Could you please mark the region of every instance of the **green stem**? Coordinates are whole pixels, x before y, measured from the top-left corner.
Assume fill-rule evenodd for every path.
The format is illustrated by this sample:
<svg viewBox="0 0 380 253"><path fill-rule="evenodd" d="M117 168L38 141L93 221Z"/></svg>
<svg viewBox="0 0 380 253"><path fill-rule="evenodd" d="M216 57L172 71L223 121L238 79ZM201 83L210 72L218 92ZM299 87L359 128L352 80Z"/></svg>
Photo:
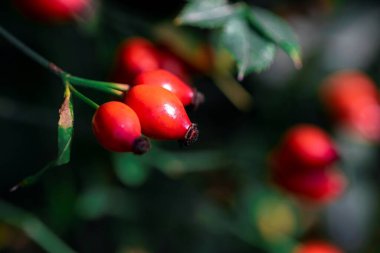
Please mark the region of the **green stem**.
<svg viewBox="0 0 380 253"><path fill-rule="evenodd" d="M72 85L69 85L70 90L72 91L74 95L81 99L81 100L95 109L98 109L99 107L99 105L92 100L86 96L84 95L73 87Z"/></svg>
<svg viewBox="0 0 380 253"><path fill-rule="evenodd" d="M70 248L59 238L44 224L37 218L33 215L25 211L2 200L0 200L0 220L8 224L19 228L47 252L52 253L76 253Z"/></svg>
<svg viewBox="0 0 380 253"><path fill-rule="evenodd" d="M0 35L2 36L26 55L42 66L46 68L63 79L68 80L73 84L87 87L99 90L116 95L121 96L124 92L129 90L129 85L91 80L73 76L45 58L33 50L11 34L0 25Z"/></svg>
<svg viewBox="0 0 380 253"><path fill-rule="evenodd" d="M113 83L109 82L97 81L78 77L70 75L66 75L65 78L71 82L69 83L75 84L79 86L90 87L88 88L93 88L109 92L111 90L115 90L124 92L129 90L129 85L125 84Z"/></svg>
<svg viewBox="0 0 380 253"><path fill-rule="evenodd" d="M61 76L64 71L53 63L49 61L39 54L27 46L22 42L7 31L0 25L0 34L12 44L25 54L38 63L42 66L53 72L55 74Z"/></svg>

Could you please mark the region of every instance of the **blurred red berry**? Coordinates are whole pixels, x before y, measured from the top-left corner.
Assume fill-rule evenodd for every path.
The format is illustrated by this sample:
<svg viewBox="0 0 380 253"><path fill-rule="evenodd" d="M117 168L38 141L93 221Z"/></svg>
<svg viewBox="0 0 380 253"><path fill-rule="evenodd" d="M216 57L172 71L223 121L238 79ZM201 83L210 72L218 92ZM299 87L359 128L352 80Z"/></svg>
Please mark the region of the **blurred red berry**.
<svg viewBox="0 0 380 253"><path fill-rule="evenodd" d="M72 20L75 16L80 14L87 7L91 4L91 0L15 0L15 3L18 8L27 15L33 18L41 21L52 22L60 22Z"/></svg>
<svg viewBox="0 0 380 253"><path fill-rule="evenodd" d="M189 80L189 76L186 65L181 59L174 54L168 51L163 49L164 50L160 50L159 55L160 68L161 68L170 72L177 76L182 80L186 82L190 81Z"/></svg>
<svg viewBox="0 0 380 253"><path fill-rule="evenodd" d="M343 192L346 186L346 180L344 175L338 170L332 169L326 170L316 170L303 172L293 171L288 171L285 173L278 173L274 174L273 178L276 184L282 188L293 194L293 195L302 199L307 200L314 202L327 202L335 199L340 196Z"/></svg>
<svg viewBox="0 0 380 253"><path fill-rule="evenodd" d="M270 160L273 180L279 186L295 196L307 200L320 203L332 200L339 196L344 191L346 184L346 180L343 174L339 171L331 167L338 158L338 154L333 142L327 134L320 128L316 126L308 124L300 124L288 130L279 146L273 153Z"/></svg>
<svg viewBox="0 0 380 253"><path fill-rule="evenodd" d="M307 124L301 124L290 129L286 134L282 142L272 157L272 165L278 170L305 170L322 169L334 163L338 158L338 154L335 145L328 135L320 128L316 126Z"/></svg>
<svg viewBox="0 0 380 253"><path fill-rule="evenodd" d="M192 104L196 104L197 105L202 102L203 95L199 94L196 90L185 83L179 78L170 72L162 69L158 69L152 71L144 72L138 75L135 80L134 84L139 85L141 84L158 86L170 91L178 97L184 106Z"/></svg>
<svg viewBox="0 0 380 253"><path fill-rule="evenodd" d="M125 103L135 111L140 120L143 134L152 138L166 140L183 140L185 145L189 145L197 140L198 136L198 130L196 124L191 123L181 101L171 92L159 86L147 85L137 85L130 89L125 98Z"/></svg>
<svg viewBox="0 0 380 253"><path fill-rule="evenodd" d="M160 67L159 57L158 52L152 43L145 39L136 37L127 40L121 44L117 54L116 65L116 72L114 77L115 81L123 83L131 83L135 78L139 74L143 72L150 71L157 69Z"/></svg>
<svg viewBox="0 0 380 253"><path fill-rule="evenodd" d="M364 73L357 71L340 71L329 76L323 83L321 92L322 100L327 108L331 113L336 121L341 125L367 140L374 141L380 141L380 104L378 92L375 83Z"/></svg>
<svg viewBox="0 0 380 253"><path fill-rule="evenodd" d="M111 151L120 152L132 152L136 154L141 154L146 152L150 147L149 141L144 137L141 136L141 128L139 120L135 112L128 106L120 102L112 101L101 105L94 114L92 122L93 127L93 131L97 139L102 146Z"/></svg>
<svg viewBox="0 0 380 253"><path fill-rule="evenodd" d="M302 244L295 249L294 253L342 253L344 252L335 246L327 242L321 241L310 241Z"/></svg>

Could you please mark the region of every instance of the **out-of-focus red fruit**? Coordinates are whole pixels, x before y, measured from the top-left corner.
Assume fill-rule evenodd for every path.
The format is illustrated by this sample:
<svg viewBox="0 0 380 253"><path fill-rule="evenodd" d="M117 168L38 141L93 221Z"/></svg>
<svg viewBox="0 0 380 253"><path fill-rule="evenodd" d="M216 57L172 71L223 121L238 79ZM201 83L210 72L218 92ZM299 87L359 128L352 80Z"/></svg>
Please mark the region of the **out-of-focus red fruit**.
<svg viewBox="0 0 380 253"><path fill-rule="evenodd" d="M297 197L314 202L324 203L334 199L340 196L343 192L347 184L346 179L342 173L338 170L330 169L328 170L317 170L302 172L293 171L289 171L285 173L278 173L274 175L274 180L279 186L292 194Z"/></svg>
<svg viewBox="0 0 380 253"><path fill-rule="evenodd" d="M181 101L184 106L192 104L197 105L203 101L203 95L198 93L196 90L185 83L179 78L170 72L162 69L157 69L159 70L155 70L141 73L136 78L134 84L139 85L143 84L148 85L158 86L170 91L178 97Z"/></svg>
<svg viewBox="0 0 380 253"><path fill-rule="evenodd" d="M24 13L34 19L39 20L45 22L60 22L72 20L75 16L80 14L85 8L91 4L91 0L15 0L16 6Z"/></svg>
<svg viewBox="0 0 380 253"><path fill-rule="evenodd" d="M164 69L170 72L179 77L183 81L188 83L189 81L189 73L188 75L186 64L178 57L172 53L168 51L164 50L159 51L159 56L160 68Z"/></svg>
<svg viewBox="0 0 380 253"><path fill-rule="evenodd" d="M102 146L111 151L120 152L132 152L136 154L144 154L150 147L148 139L141 136L141 128L139 119L134 111L128 106L123 103L115 101L111 101L103 104L98 108L93 117L92 123L93 127L93 131L97 139Z"/></svg>
<svg viewBox="0 0 380 253"><path fill-rule="evenodd" d="M327 242L321 241L308 241L310 242L306 242L297 247L294 251L294 253L342 253L344 252L335 246Z"/></svg>
<svg viewBox="0 0 380 253"><path fill-rule="evenodd" d="M306 170L323 169L335 162L338 158L338 154L335 145L327 134L320 128L316 126L307 124L301 124L292 128L286 133L284 138L278 149L274 153L272 159L272 165L274 169L279 171L284 170Z"/></svg>
<svg viewBox="0 0 380 253"><path fill-rule="evenodd" d="M131 88L126 95L125 99L125 103L133 109L139 117L143 134L152 138L164 140L178 140L183 141L184 145L189 145L197 140L199 131L196 124L191 123L183 105L176 95L161 87L152 85L138 85Z"/></svg>
<svg viewBox="0 0 380 253"><path fill-rule="evenodd" d="M380 141L380 103L377 89L373 81L364 73L357 71L340 71L329 76L323 83L321 91L322 100L337 122L341 125L362 137L371 141Z"/></svg>
<svg viewBox="0 0 380 253"><path fill-rule="evenodd" d="M350 103L351 99L356 99L364 97L377 97L377 92L376 87L374 83L366 74L359 71L354 71L347 70L345 71L340 71L332 74L325 79L323 83L322 89L323 99L326 103L331 105L335 105L336 107L330 109L340 109L341 106L346 106L347 103Z"/></svg>
<svg viewBox="0 0 380 253"><path fill-rule="evenodd" d="M328 135L320 128L316 126L308 124L300 124L290 129L277 149L272 153L271 162L272 178L276 184L296 197L318 203L326 202L335 199L344 191L346 184L346 180L343 174L338 170L332 168L333 163L339 158L334 144Z"/></svg>
<svg viewBox="0 0 380 253"><path fill-rule="evenodd" d="M353 112L351 116L347 121L347 123L352 129L358 133L363 137L368 140L375 141L380 141L380 105L376 104L372 104L361 107L363 108L356 108L357 112Z"/></svg>
<svg viewBox="0 0 380 253"><path fill-rule="evenodd" d="M117 54L116 65L116 72L114 77L115 81L122 83L130 83L134 80L137 75L143 72L150 71L160 68L160 63L159 56L158 52L152 43L145 39L136 37L129 39L122 43L119 49Z"/></svg>

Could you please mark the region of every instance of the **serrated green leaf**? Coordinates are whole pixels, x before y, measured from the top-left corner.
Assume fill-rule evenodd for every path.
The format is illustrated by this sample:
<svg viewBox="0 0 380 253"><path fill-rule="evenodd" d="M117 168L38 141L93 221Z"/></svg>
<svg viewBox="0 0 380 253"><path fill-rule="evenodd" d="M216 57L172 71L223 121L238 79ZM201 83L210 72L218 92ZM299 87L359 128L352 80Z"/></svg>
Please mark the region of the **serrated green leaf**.
<svg viewBox="0 0 380 253"><path fill-rule="evenodd" d="M287 22L270 12L261 8L255 7L248 11L248 19L255 28L263 34L269 39L275 43L281 48L290 56L294 63L297 68L299 68L302 66L301 57L301 49L295 34Z"/></svg>
<svg viewBox="0 0 380 253"><path fill-rule="evenodd" d="M178 24L184 24L193 25L204 28L212 28L221 27L229 18L235 14L235 9L224 0L193 0L188 3L183 9L180 14L174 21Z"/></svg>
<svg viewBox="0 0 380 253"><path fill-rule="evenodd" d="M56 165L62 165L70 161L70 153L71 145L73 130L73 108L71 98L71 94L69 89L67 86L65 93L64 101L61 106L59 111L58 132L58 156L56 161Z"/></svg>
<svg viewBox="0 0 380 253"><path fill-rule="evenodd" d="M274 60L276 49L275 45L264 38L260 36L255 32L254 31L250 31L249 36L251 45L253 45L253 49L250 52L250 60L251 58L250 64L248 67L248 71L260 72L268 68Z"/></svg>
<svg viewBox="0 0 380 253"><path fill-rule="evenodd" d="M239 18L232 18L225 24L221 38L223 44L231 53L237 62L238 72L238 79L242 80L247 73L252 71L259 72L267 68L273 61L275 53L275 48L274 44L261 37L249 28L248 24L243 20Z"/></svg>
<svg viewBox="0 0 380 253"><path fill-rule="evenodd" d="M115 154L113 157L115 172L121 182L128 186L139 186L145 182L149 174L149 167L141 161L141 158L128 154Z"/></svg>

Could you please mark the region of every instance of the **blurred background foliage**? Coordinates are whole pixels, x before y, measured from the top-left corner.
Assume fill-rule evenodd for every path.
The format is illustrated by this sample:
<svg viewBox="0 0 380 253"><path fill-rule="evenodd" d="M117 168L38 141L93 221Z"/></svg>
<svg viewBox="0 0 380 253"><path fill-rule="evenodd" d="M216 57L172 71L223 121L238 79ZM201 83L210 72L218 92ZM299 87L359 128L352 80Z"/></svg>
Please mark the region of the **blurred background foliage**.
<svg viewBox="0 0 380 253"><path fill-rule="evenodd" d="M245 1L248 5L264 7L287 20L296 33L302 49L303 69L297 70L283 52L277 51L272 67L259 74L253 73L246 76L240 86L233 77L229 82L238 87L227 91L214 82L219 79L228 80L228 76L216 77L207 72L193 71L190 80L206 96L206 102L194 111L189 111L190 118L199 124L201 139L194 145L183 150L174 142L153 142L153 150L142 156L106 152L96 141L90 128L93 110L78 100L74 101L75 111L74 136L71 162L48 172L39 182L30 187L9 194L9 188L25 177L36 172L56 155L56 127L63 91L58 78L33 62L4 40L0 40L0 134L1 138L0 169L0 252L106 252L129 253L174 252L293 252L299 243L310 240L324 240L336 245L344 252L380 252L378 224L380 220L379 193L379 149L377 145L353 138L336 127L320 101L319 90L321 82L329 73L342 69L360 69L369 75L376 83L380 84L380 6L378 1L332 0L280 0L262 1ZM157 42L165 29L186 33L186 43L212 40L208 30L185 26L177 27L170 25L186 3L185 1L129 1L106 0L99 2L91 18L58 25L41 23L24 16L10 1L0 1L0 24L31 47L75 75L98 80L109 80L118 46L125 38L141 36ZM330 133L339 148L341 159L337 165L347 176L349 184L344 194L334 202L324 205L302 202L280 190L271 182L267 158L286 130L297 123L310 123L318 125ZM253 104L243 110L237 108L228 98L231 92L238 92L242 88L248 92ZM112 98L95 91L85 92L100 104Z"/></svg>

